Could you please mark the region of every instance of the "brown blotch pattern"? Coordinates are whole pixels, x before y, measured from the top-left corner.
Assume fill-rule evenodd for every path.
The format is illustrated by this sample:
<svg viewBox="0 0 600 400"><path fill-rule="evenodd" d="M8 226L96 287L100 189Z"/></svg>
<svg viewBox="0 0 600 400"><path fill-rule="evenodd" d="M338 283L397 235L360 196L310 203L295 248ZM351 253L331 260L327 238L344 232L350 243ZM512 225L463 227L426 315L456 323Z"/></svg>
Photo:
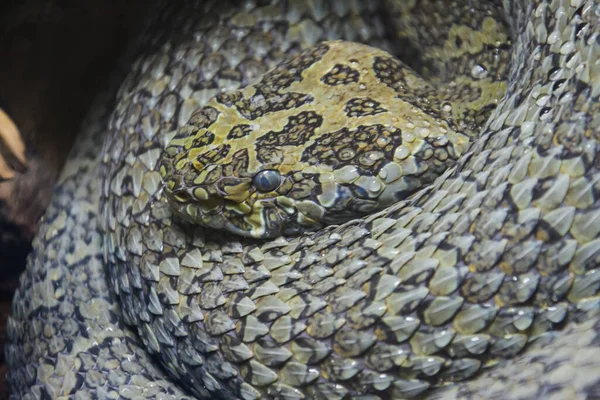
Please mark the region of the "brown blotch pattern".
<svg viewBox="0 0 600 400"><path fill-rule="evenodd" d="M321 59L330 48L325 43L302 52L288 61L281 64L266 74L259 83L255 85L256 91L252 96L246 99L241 91L222 93L215 97L218 102L229 107L235 107L244 118L254 120L266 114L296 108L315 100L312 95L294 92L280 93L282 89L288 88L291 84L302 80L302 72Z"/></svg>
<svg viewBox="0 0 600 400"><path fill-rule="evenodd" d="M319 141L307 147L302 156L301 160L312 165L325 164L330 165L334 170L346 165L355 165L364 174L371 175L376 174L380 167L388 160L393 159L393 151L402 144L401 133L400 129L386 127L379 124L367 126L362 125L354 129L343 128L337 131L322 135Z"/></svg>
<svg viewBox="0 0 600 400"><path fill-rule="evenodd" d="M368 98L353 98L347 102L344 108L345 113L349 117L359 117L379 114L389 111L383 107L381 107L381 103L375 100Z"/></svg>
<svg viewBox="0 0 600 400"><path fill-rule="evenodd" d="M328 85L334 86L335 85L344 85L358 82L360 75L359 71L348 66L341 64L336 64L330 71L321 78L321 81Z"/></svg>
<svg viewBox="0 0 600 400"><path fill-rule="evenodd" d="M223 144L215 148L202 153L196 159L200 164L203 168L208 165L216 163L224 158L229 154L231 146L227 144Z"/></svg>
<svg viewBox="0 0 600 400"><path fill-rule="evenodd" d="M239 139L243 137L248 136L252 131L253 130L250 125L244 124L241 124L234 126L230 131L227 136L227 139Z"/></svg>
<svg viewBox="0 0 600 400"><path fill-rule="evenodd" d="M258 160L267 163L279 163L283 158L284 153L283 146L300 146L306 143L315 134L315 130L321 126L323 119L320 115L313 111L305 111L296 115L288 117L288 121L281 131L270 131L263 136L257 139L255 146L257 150Z"/></svg>

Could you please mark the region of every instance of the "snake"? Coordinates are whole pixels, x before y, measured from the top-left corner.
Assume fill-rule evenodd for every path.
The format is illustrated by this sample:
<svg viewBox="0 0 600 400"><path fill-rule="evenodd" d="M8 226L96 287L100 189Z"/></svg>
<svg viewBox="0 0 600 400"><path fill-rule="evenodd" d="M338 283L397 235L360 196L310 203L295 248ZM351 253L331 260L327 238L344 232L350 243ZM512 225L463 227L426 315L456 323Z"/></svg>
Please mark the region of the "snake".
<svg viewBox="0 0 600 400"><path fill-rule="evenodd" d="M600 169L597 158L600 127L600 4L593 0L440 1L210 0L149 3L140 34L85 120L43 219L13 302L6 351L11 399L362 399L600 398L600 270Z"/></svg>

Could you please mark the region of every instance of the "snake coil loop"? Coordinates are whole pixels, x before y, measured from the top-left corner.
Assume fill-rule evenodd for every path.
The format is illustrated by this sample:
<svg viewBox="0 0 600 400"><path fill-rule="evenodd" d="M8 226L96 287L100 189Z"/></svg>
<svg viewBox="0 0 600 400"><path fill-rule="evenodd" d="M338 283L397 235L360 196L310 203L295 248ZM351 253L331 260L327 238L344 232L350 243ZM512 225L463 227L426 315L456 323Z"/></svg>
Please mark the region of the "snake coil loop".
<svg viewBox="0 0 600 400"><path fill-rule="evenodd" d="M207 0L158 5L137 47L138 55L120 89L101 96L87 119L43 221L14 301L6 350L12 398L253 399L554 398L599 398L600 168L598 152L600 136L600 5L594 0L441 1Z"/></svg>

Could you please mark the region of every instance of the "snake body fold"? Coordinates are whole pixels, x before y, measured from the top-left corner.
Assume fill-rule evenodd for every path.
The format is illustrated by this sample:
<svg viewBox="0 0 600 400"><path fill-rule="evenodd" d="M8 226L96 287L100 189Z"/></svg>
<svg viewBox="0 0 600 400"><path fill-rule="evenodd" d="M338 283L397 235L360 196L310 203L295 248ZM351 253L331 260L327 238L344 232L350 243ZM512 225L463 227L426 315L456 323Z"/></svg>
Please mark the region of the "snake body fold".
<svg viewBox="0 0 600 400"><path fill-rule="evenodd" d="M265 2L193 2L161 6L113 103L102 96L84 127L42 224L14 301L6 352L10 367L8 376L14 398L298 399L495 398L596 398L600 396L599 338L600 174L597 154L600 137L600 6L593 0L475 2L411 1L404 2L282 1ZM332 40L339 39L366 43L402 55L411 69L379 50ZM323 226L367 213L393 203L382 211L335 226ZM226 229L256 238L246 238L212 228ZM262 240L282 233L299 235ZM506 21L510 35L499 28Z"/></svg>

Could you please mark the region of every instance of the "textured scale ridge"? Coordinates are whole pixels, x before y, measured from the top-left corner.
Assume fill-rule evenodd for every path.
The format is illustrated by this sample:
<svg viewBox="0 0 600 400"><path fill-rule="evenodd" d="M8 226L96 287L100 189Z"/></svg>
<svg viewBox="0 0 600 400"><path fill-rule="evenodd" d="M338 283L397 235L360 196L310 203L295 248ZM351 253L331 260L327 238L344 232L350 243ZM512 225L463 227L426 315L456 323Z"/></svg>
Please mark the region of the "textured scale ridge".
<svg viewBox="0 0 600 400"><path fill-rule="evenodd" d="M600 394L599 344L600 171L597 157L600 126L600 7L594 0L488 2L400 1L364 2L283 0L270 2L204 1L159 5L139 41L138 54L120 88L101 96L85 124L44 220L14 300L6 350L12 398L270 399L545 398L597 398ZM339 201L366 195L357 215L340 211ZM332 181L355 192L326 192ZM260 216L243 218L256 203ZM397 113L413 118L391 123ZM381 196L390 185L395 195ZM278 236L285 227L294 236Z"/></svg>

